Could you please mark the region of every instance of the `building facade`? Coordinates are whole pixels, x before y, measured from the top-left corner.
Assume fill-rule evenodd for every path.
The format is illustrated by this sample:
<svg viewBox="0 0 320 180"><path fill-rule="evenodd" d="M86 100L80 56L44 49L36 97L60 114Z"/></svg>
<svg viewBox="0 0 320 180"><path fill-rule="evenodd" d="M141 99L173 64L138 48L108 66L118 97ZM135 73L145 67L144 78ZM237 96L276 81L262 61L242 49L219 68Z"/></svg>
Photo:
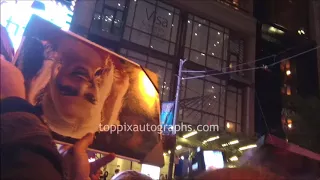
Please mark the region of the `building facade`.
<svg viewBox="0 0 320 180"><path fill-rule="evenodd" d="M180 97L181 104L179 112L179 122L192 125L207 124L219 125L219 130L223 132L238 133L249 136L254 136L254 85L255 80L254 71L242 71L243 69L254 68L256 33L256 21L253 15L253 0L226 0L196 1L174 0L169 1L151 0L92 0L90 1L77 1L75 7L71 30L76 33L90 40L122 55L155 72L159 76L161 102L173 101L175 97L179 59L188 59L184 66L184 70L197 71L206 71L206 73L185 73L184 76L194 76L206 74L215 74L212 76L182 81ZM166 162L165 168L161 168L161 173L167 174L168 162ZM221 146L225 141L216 141ZM188 99L195 100L184 103Z"/></svg>
<svg viewBox="0 0 320 180"><path fill-rule="evenodd" d="M312 38L315 42L316 40L317 45L320 45L320 0L312 0L309 5L310 9L310 28L311 40ZM317 52L318 67L319 71L318 70L319 87L320 89L320 49L318 49Z"/></svg>
<svg viewBox="0 0 320 180"><path fill-rule="evenodd" d="M301 0L291 1L262 0L264 1L256 1L255 6L255 15L259 21L257 28L257 58L273 56L262 61L256 62L256 66L262 66L271 64L274 62L283 61L263 71L256 71L256 88L257 92L256 105L256 128L258 133L262 135L269 132L281 137L285 138L285 134L284 129L291 128L293 122L283 114L285 105L284 99L288 96L299 96L303 97L318 96L319 92L319 87L317 54L317 50L311 50L318 46L316 40L314 18L311 18L310 10L314 8L309 4L317 1L305 1ZM306 54L302 52L308 51ZM301 53L303 54L296 56Z"/></svg>

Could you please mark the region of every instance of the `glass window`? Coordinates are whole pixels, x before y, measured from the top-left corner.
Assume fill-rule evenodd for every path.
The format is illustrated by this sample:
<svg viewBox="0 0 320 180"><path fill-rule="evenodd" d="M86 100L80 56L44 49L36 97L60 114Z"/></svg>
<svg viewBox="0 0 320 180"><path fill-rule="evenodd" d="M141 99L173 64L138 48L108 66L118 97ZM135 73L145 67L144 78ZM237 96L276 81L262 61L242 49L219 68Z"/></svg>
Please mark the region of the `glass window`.
<svg viewBox="0 0 320 180"><path fill-rule="evenodd" d="M113 34L117 35L118 36L122 35L121 34L122 26L123 21L122 23L123 13L124 12L118 11L116 12L116 16L114 20L114 25Z"/></svg>
<svg viewBox="0 0 320 180"><path fill-rule="evenodd" d="M111 27L113 22L113 19L114 11L107 9L105 9L103 15L104 20L102 22L102 31L110 32L111 31Z"/></svg>
<svg viewBox="0 0 320 180"><path fill-rule="evenodd" d="M95 11L101 13L102 13L104 5L104 1L102 0L97 0L96 2Z"/></svg>
<svg viewBox="0 0 320 180"><path fill-rule="evenodd" d="M125 7L125 0L98 0L96 4L94 17L91 25L90 32L101 36L108 37L109 34L112 34L114 36L120 37L122 33L123 21L123 11Z"/></svg>
<svg viewBox="0 0 320 180"><path fill-rule="evenodd" d="M228 87L227 96L226 116L226 120L230 122L233 122L237 127L235 127L237 130L241 131L242 115L242 99L243 101L242 94L242 90L233 86L229 85ZM238 125L239 127L238 129Z"/></svg>
<svg viewBox="0 0 320 180"><path fill-rule="evenodd" d="M203 113L202 120L202 124L213 125L218 125L219 123L218 118L219 120L218 116L211 115L209 114Z"/></svg>
<svg viewBox="0 0 320 180"><path fill-rule="evenodd" d="M203 102L203 111L213 114L219 115L219 102L220 90L220 86L216 84L207 81L205 82L204 97L205 97Z"/></svg>
<svg viewBox="0 0 320 180"><path fill-rule="evenodd" d="M219 31L214 29L210 29L210 32L208 46L208 50L207 54L214 56L221 59L222 57L223 44L224 40L223 37L223 33Z"/></svg>
<svg viewBox="0 0 320 180"><path fill-rule="evenodd" d="M125 0L105 0L105 5L112 7L116 9L118 9L123 11L125 7Z"/></svg>
<svg viewBox="0 0 320 180"><path fill-rule="evenodd" d="M208 32L208 27L205 26L199 23L195 22L193 22L193 28L192 35L191 48L199 51L205 53L206 51L207 46Z"/></svg>
<svg viewBox="0 0 320 180"><path fill-rule="evenodd" d="M131 0L130 2L127 21L126 23L125 34L124 39L161 52L172 55L175 53L175 47L179 17L179 13L174 7L170 6L158 1L153 1L135 0Z"/></svg>
<svg viewBox="0 0 320 180"><path fill-rule="evenodd" d="M183 109L192 109L193 113L188 114L184 114L184 118L189 118L188 120L189 124L191 120L190 116L194 113L202 112L202 116L201 123L207 123L211 121L215 124L224 124L225 120L224 116L225 112L225 82L215 77L210 77L195 79L191 79L186 81L182 81L181 93L180 98L183 105L179 106ZM195 124L200 120L194 119L193 125ZM197 75L201 74L193 74L189 73L188 75L190 76ZM186 120L182 119L183 123ZM224 127L224 125L221 126Z"/></svg>
<svg viewBox="0 0 320 180"><path fill-rule="evenodd" d="M188 109L184 109L183 114L183 122L186 123L194 125L197 125L201 123L201 115L202 115L201 111L199 111L192 109L186 108Z"/></svg>
<svg viewBox="0 0 320 180"><path fill-rule="evenodd" d="M234 108L235 109L237 104L236 103L237 94L229 91L227 93L227 106L231 108Z"/></svg>
<svg viewBox="0 0 320 180"><path fill-rule="evenodd" d="M193 104L188 107L201 110L202 108L202 102L203 96L202 98L203 92L203 81L200 79L192 79L194 80L190 80L187 82L186 93L185 98L194 98L193 102L194 102Z"/></svg>
<svg viewBox="0 0 320 180"><path fill-rule="evenodd" d="M226 119L229 121L234 122L236 122L236 110L233 108L227 107Z"/></svg>
<svg viewBox="0 0 320 180"><path fill-rule="evenodd" d="M235 37L232 37L229 42L229 69L230 71L243 69L245 68L247 68L242 65L244 61L244 54L243 47L244 49L244 44L243 40L240 39ZM239 75L244 76L244 73L242 72L238 72ZM247 64L246 66L248 66Z"/></svg>
<svg viewBox="0 0 320 180"><path fill-rule="evenodd" d="M227 30L213 23L210 23L210 27L208 21L195 16L189 15L187 22L187 27L185 47L185 51L184 53L185 57L196 63L215 70L221 71L226 65L227 57L226 55L228 48L226 45L228 45L228 39ZM189 55L192 54L196 54L196 52L202 56L201 58L197 55Z"/></svg>
<svg viewBox="0 0 320 180"><path fill-rule="evenodd" d="M205 60L206 58L204 53L199 53L201 52L191 50L190 53L190 58L194 60L193 61L197 63L198 64L200 64L205 66Z"/></svg>

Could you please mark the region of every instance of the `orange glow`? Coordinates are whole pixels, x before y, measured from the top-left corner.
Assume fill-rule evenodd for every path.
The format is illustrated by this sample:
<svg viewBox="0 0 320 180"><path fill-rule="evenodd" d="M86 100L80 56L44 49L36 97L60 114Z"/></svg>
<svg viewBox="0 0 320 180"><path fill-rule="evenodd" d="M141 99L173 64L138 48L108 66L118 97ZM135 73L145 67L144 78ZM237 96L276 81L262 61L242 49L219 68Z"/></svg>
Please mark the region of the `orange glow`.
<svg viewBox="0 0 320 180"><path fill-rule="evenodd" d="M141 93L141 94L145 100L148 104L150 106L154 105L155 102L157 98L158 93L157 92L154 86L151 81L146 74L142 71L140 71L139 76L139 89Z"/></svg>
<svg viewBox="0 0 320 180"><path fill-rule="evenodd" d="M291 90L290 86L287 86L287 95L291 95Z"/></svg>
<svg viewBox="0 0 320 180"><path fill-rule="evenodd" d="M290 69L290 62L288 60L286 63L286 69Z"/></svg>

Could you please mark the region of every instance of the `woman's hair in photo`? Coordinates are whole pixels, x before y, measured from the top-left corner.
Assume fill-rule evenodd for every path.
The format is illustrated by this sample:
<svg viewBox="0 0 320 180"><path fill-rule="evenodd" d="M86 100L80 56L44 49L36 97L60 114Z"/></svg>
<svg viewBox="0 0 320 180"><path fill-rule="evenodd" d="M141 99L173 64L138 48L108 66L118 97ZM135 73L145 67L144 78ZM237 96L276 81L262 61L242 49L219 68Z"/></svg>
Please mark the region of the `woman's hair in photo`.
<svg viewBox="0 0 320 180"><path fill-rule="evenodd" d="M27 85L38 72L41 68L42 67L45 56L44 55L44 47L41 41L35 38L31 37L26 37L24 41L23 40L23 45L16 63L16 65L21 71L25 79Z"/></svg>

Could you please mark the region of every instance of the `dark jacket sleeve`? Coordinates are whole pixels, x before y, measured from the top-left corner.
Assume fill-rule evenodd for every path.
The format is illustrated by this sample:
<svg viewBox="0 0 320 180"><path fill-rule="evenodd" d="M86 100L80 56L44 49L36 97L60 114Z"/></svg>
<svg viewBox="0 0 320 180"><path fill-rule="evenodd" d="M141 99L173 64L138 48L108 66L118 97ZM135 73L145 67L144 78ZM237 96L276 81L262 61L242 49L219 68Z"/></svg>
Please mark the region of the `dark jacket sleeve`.
<svg viewBox="0 0 320 180"><path fill-rule="evenodd" d="M53 180L66 179L66 174L64 174L62 160L57 150L48 128L40 119L37 115L37 113L33 106L24 100L19 98L7 98L0 101L1 111L1 179L30 179Z"/></svg>

